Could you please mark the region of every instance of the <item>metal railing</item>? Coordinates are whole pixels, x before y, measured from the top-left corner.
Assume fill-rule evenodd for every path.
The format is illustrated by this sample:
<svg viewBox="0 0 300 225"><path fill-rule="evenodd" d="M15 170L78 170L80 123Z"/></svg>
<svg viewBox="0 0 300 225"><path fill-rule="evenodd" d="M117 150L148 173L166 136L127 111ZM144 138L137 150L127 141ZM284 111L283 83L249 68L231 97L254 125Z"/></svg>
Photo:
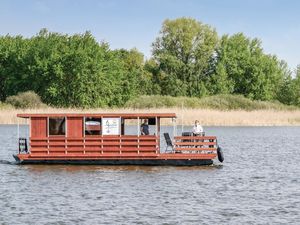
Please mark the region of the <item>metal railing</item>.
<svg viewBox="0 0 300 225"><path fill-rule="evenodd" d="M23 153L27 153L25 154L29 153L28 150L27 139L25 138L19 138L18 141L19 154Z"/></svg>
<svg viewBox="0 0 300 225"><path fill-rule="evenodd" d="M214 136L177 136L173 138L175 139L174 146L174 151L178 153L180 152L189 153L196 153L203 154L212 153L216 153L217 149L217 138Z"/></svg>

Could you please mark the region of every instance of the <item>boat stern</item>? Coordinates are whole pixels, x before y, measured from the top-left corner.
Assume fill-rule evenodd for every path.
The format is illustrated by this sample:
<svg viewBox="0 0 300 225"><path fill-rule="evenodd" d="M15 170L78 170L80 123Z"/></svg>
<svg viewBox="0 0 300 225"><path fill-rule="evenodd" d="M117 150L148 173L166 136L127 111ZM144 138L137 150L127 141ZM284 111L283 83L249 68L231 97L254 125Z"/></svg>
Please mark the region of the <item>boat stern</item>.
<svg viewBox="0 0 300 225"><path fill-rule="evenodd" d="M28 159L29 154L13 154L14 159L15 159L18 164L22 164L24 161L24 160Z"/></svg>
<svg viewBox="0 0 300 225"><path fill-rule="evenodd" d="M13 154L13 156L17 163L21 163L21 160L17 154Z"/></svg>

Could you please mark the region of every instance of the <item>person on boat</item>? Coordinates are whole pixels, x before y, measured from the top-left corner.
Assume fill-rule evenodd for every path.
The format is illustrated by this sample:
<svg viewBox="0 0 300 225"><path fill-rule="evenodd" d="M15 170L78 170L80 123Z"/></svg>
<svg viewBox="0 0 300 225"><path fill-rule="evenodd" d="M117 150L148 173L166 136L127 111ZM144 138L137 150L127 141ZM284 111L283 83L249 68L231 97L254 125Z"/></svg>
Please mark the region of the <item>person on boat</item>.
<svg viewBox="0 0 300 225"><path fill-rule="evenodd" d="M145 119L141 126L141 135L149 135L149 128L148 121L149 120Z"/></svg>
<svg viewBox="0 0 300 225"><path fill-rule="evenodd" d="M193 128L193 135L196 136L203 136L204 134L204 130L202 126L200 124L198 120L197 121L196 119L195 124Z"/></svg>

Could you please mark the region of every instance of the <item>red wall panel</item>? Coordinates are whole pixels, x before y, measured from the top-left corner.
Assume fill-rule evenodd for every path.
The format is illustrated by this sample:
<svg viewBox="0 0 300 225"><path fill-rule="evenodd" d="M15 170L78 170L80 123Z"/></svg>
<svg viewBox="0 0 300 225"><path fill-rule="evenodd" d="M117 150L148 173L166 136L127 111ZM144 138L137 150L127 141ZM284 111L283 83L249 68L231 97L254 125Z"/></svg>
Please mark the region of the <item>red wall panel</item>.
<svg viewBox="0 0 300 225"><path fill-rule="evenodd" d="M83 118L81 117L68 117L67 120L67 137L83 137Z"/></svg>
<svg viewBox="0 0 300 225"><path fill-rule="evenodd" d="M33 117L35 118L31 118L31 137L34 138L38 137L42 138L47 137L47 118L40 117Z"/></svg>

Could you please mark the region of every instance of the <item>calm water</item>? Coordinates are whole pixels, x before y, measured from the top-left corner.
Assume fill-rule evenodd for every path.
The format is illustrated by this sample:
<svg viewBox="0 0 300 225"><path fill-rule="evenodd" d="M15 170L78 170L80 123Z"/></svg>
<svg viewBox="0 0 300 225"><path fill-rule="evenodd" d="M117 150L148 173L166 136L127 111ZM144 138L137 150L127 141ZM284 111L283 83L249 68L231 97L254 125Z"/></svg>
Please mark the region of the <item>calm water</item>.
<svg viewBox="0 0 300 225"><path fill-rule="evenodd" d="M62 166L14 165L12 155L16 150L16 126L2 126L0 128L0 224L300 224L300 127L206 127L207 134L217 134L225 155L225 161L222 166L216 161L217 166L203 167L142 167ZM26 127L22 127L23 134Z"/></svg>

